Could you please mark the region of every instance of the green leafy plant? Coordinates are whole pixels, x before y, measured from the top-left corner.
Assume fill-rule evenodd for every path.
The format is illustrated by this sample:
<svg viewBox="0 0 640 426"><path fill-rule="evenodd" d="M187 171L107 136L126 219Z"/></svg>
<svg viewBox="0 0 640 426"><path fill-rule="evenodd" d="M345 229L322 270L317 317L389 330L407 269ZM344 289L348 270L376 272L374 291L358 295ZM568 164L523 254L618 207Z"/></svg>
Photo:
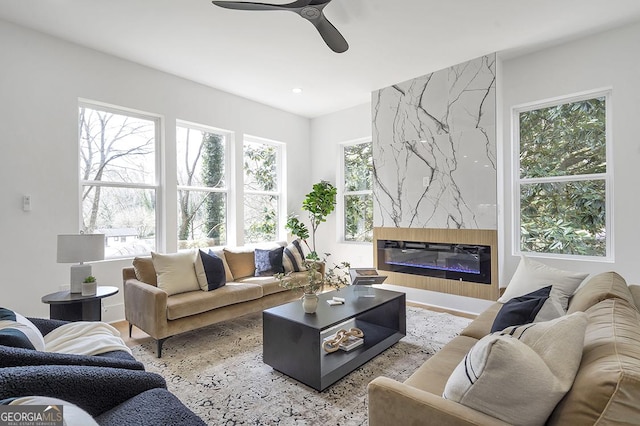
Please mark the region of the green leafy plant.
<svg viewBox="0 0 640 426"><path fill-rule="evenodd" d="M338 288L349 284L348 275L350 264L344 261L326 269L326 262L331 253L324 253L323 257L319 256L316 250L316 233L320 224L326 221L327 217L335 210L337 189L330 183L326 181L322 181L313 185L312 190L303 200L302 209L307 212L311 228L311 234L306 224L300 221L296 215L289 215L285 228L302 241L310 251L304 262L307 269L305 279L295 279L289 274L276 274L281 286L290 289L303 289L305 293L315 293L328 285ZM311 246L307 241L311 236Z"/></svg>
<svg viewBox="0 0 640 426"><path fill-rule="evenodd" d="M93 276L89 276L85 278L83 282L86 283L94 283L96 282L96 278Z"/></svg>
<svg viewBox="0 0 640 426"><path fill-rule="evenodd" d="M307 212L311 227L311 234L307 226L294 215L289 215L285 228L289 230L292 234L302 240L310 251L310 254L306 258L320 260L316 250L316 232L320 224L326 221L327 217L335 210L337 189L328 181L322 181L313 185L311 192L306 195L301 208ZM307 241L309 236L311 236L311 247Z"/></svg>

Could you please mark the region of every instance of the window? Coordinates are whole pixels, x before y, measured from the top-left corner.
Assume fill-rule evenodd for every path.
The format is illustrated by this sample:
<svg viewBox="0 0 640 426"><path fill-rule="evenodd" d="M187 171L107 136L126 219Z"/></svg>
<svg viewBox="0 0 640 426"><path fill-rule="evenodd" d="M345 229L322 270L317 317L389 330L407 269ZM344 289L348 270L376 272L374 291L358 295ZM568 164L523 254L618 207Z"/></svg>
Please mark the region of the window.
<svg viewBox="0 0 640 426"><path fill-rule="evenodd" d="M282 154L283 146L280 144L252 138L246 138L243 147L244 181L244 243L253 243L277 240L279 236L282 195L281 191L282 183Z"/></svg>
<svg viewBox="0 0 640 426"><path fill-rule="evenodd" d="M81 188L82 230L86 233L105 233L112 240L105 249L105 257L112 258L146 254L157 248L156 207L158 187L156 172L156 146L158 139L158 118L138 113L90 104L80 104L79 110L80 180Z"/></svg>
<svg viewBox="0 0 640 426"><path fill-rule="evenodd" d="M207 247L227 244L227 228L226 224L228 192L227 162L227 135L222 132L186 123L180 123L176 129L176 138L178 194L178 248Z"/></svg>
<svg viewBox="0 0 640 426"><path fill-rule="evenodd" d="M607 120L607 106L609 102L609 91L516 109L514 117L517 154L515 165L515 180L519 205L513 210L519 213L516 223L518 243L514 244L523 252L541 253L564 256L610 257L611 231L608 209L610 202L609 192L611 169L607 162L608 141Z"/></svg>
<svg viewBox="0 0 640 426"><path fill-rule="evenodd" d="M344 213L343 217L344 229L344 240L356 242L373 242L373 196L372 192L373 168L372 141L366 142L347 145L343 145L343 197Z"/></svg>

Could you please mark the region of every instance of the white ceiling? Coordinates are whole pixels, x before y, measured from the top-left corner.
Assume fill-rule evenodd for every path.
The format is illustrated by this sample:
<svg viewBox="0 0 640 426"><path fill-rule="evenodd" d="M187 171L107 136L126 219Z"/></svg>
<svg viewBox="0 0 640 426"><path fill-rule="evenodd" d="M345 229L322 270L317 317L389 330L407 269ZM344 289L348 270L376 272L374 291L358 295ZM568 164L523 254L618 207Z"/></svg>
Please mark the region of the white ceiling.
<svg viewBox="0 0 640 426"><path fill-rule="evenodd" d="M217 8L208 0L0 0L0 18L101 51L297 114L308 117L314 117L368 102L371 91L416 77L492 52L506 52L510 55L640 20L640 0L333 0L323 11L349 42L350 50L339 55L328 48L310 23L290 12L239 11ZM292 0L261 0L265 3L284 4ZM296 95L290 90L302 86L304 94Z"/></svg>

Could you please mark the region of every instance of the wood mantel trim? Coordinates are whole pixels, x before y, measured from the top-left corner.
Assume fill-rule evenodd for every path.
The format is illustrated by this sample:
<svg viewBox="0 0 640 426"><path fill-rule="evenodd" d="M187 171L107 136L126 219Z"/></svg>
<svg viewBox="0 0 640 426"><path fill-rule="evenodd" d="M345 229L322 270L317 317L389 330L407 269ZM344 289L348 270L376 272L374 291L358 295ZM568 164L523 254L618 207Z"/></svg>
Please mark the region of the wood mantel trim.
<svg viewBox="0 0 640 426"><path fill-rule="evenodd" d="M397 285L489 300L496 300L499 296L498 269L498 253L497 230L459 229L407 228L383 227L375 227L373 233L374 264L378 265L377 246L377 241L381 239L443 243L473 244L490 246L492 255L491 270L491 284L485 284L471 283L432 277L383 271L388 277L384 284Z"/></svg>

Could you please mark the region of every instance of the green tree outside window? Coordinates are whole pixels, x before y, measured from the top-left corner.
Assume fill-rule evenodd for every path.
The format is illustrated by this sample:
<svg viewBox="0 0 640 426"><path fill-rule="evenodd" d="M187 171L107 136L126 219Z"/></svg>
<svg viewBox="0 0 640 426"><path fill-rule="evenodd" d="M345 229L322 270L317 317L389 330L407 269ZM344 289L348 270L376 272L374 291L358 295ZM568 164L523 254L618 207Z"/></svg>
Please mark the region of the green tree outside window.
<svg viewBox="0 0 640 426"><path fill-rule="evenodd" d="M606 95L588 99L518 112L519 130L519 168L518 181L520 201L520 250L530 252L603 257L607 255L607 190L607 168Z"/></svg>

